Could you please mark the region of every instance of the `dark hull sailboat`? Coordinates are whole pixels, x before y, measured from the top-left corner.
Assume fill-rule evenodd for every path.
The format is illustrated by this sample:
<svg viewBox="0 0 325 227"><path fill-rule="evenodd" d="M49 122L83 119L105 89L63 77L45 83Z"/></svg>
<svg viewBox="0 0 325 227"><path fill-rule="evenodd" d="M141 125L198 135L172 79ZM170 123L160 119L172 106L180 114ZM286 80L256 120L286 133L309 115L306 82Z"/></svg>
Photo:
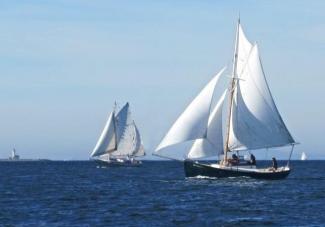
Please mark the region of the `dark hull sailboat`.
<svg viewBox="0 0 325 227"><path fill-rule="evenodd" d="M222 166L215 164L207 164L195 162L187 159L184 163L184 168L186 177L198 177L198 176L218 178L235 177L249 177L259 179L272 180L276 180L283 179L287 177L291 171L289 167L281 167L274 171L270 169L242 168L239 166L232 166L228 167Z"/></svg>
<svg viewBox="0 0 325 227"><path fill-rule="evenodd" d="M238 20L233 61L232 73L227 88L222 88L223 92L217 102L213 102L214 93L220 78L225 72L225 67L214 77L210 81L193 100L175 122L155 150L154 155L178 160L181 155L186 159L184 165L186 177L198 177L196 176L221 178L228 177L248 177L262 179L284 179L290 174L289 162L296 143L286 126L277 108L268 85L260 57L258 45L248 41ZM291 150L287 166L276 168L258 168L246 164L236 163L239 156L245 152L255 156L250 152L267 152L268 149L284 147L291 146ZM168 148L174 145L192 141L193 143L187 153L181 152L174 156ZM219 157L220 163L212 164L199 163L194 160L208 157ZM273 166L277 166L275 156ZM230 155L235 156L230 159Z"/></svg>

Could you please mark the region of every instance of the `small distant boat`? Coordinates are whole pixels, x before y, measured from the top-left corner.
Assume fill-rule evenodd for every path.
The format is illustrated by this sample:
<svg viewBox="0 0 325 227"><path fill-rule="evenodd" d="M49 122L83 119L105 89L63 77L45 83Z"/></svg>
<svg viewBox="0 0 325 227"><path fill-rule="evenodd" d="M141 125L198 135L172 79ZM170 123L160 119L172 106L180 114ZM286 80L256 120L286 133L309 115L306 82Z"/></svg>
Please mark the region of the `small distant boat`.
<svg viewBox="0 0 325 227"><path fill-rule="evenodd" d="M224 75L225 68L220 71L204 88L179 117L158 146L153 154L157 156L184 161L184 168L186 177L215 177L219 178L244 176L262 179L281 179L287 177L291 170L289 164L294 147L296 143L283 121L272 97L263 69L257 44L249 41L246 37L239 20L238 20L232 70L228 88L223 93L214 107L212 101L215 89L221 76ZM275 157L273 160L273 167L267 168L256 168L255 155L252 162L243 162L239 157L244 152L261 152L271 148L284 146L291 146L291 150L287 165L278 168ZM189 141L195 141L183 159L177 158L177 152L174 156L167 147ZM218 156L220 161L215 163L200 162L196 159L211 157ZM238 158L228 158L232 155Z"/></svg>
<svg viewBox="0 0 325 227"><path fill-rule="evenodd" d="M9 160L16 161L20 160L20 157L16 152L15 148L13 148L11 157L9 157Z"/></svg>
<svg viewBox="0 0 325 227"><path fill-rule="evenodd" d="M140 134L138 129L135 123L131 118L131 113L129 107L129 103L126 103L116 115L116 103L114 109L110 114L100 137L94 149L91 154L91 159L98 163L99 167L114 166L139 166L143 163L141 161L134 158L138 157L145 156L145 152L142 143Z"/></svg>
<svg viewBox="0 0 325 227"><path fill-rule="evenodd" d="M303 161L307 160L307 156L305 152L302 152L301 159Z"/></svg>

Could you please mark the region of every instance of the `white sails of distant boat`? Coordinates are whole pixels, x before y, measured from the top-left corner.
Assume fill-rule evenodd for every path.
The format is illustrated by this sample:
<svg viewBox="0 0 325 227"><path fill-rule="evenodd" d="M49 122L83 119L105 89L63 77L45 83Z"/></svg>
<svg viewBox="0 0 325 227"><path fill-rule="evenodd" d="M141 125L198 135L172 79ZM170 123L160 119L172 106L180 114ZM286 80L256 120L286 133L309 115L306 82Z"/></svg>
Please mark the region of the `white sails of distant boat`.
<svg viewBox="0 0 325 227"><path fill-rule="evenodd" d="M143 147L140 134L138 129L135 123L131 117L131 113L129 107L129 103L126 103L116 115L115 113L116 111L111 112L109 116L105 126L93 151L91 154L91 158L98 160L109 162L115 160L117 160L123 163L123 160L130 160L136 157L140 157L145 155L144 147Z"/></svg>
<svg viewBox="0 0 325 227"><path fill-rule="evenodd" d="M305 152L302 152L301 159L303 161L307 160L307 156Z"/></svg>
<svg viewBox="0 0 325 227"><path fill-rule="evenodd" d="M13 148L11 157L9 157L9 160L19 160L20 158L20 157L16 152L15 148Z"/></svg>

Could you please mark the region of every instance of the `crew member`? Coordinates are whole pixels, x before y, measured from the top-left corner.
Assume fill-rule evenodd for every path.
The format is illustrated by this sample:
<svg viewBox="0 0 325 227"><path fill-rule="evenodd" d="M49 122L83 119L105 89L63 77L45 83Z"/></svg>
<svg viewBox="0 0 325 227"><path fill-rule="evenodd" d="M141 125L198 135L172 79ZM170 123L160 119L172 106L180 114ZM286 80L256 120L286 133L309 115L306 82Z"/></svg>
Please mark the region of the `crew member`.
<svg viewBox="0 0 325 227"><path fill-rule="evenodd" d="M256 165L256 159L254 155L252 154L250 154L250 164L252 165Z"/></svg>
<svg viewBox="0 0 325 227"><path fill-rule="evenodd" d="M277 161L275 157L272 157L272 167L274 171L276 171L278 167Z"/></svg>

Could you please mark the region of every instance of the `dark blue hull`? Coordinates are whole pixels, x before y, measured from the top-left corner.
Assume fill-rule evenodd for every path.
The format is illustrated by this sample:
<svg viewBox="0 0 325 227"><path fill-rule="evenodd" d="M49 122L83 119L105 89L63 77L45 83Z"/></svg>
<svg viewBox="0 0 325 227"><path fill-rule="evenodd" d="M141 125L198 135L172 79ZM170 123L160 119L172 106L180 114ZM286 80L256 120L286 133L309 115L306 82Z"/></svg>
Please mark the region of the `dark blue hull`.
<svg viewBox="0 0 325 227"><path fill-rule="evenodd" d="M279 171L268 171L264 172L250 171L242 171L235 168L229 169L225 169L209 166L211 165L186 160L184 163L184 168L186 177L195 177L199 176L210 177L220 178L235 177L249 177L259 179L274 180L283 179L287 177L290 173L290 169L286 169Z"/></svg>

